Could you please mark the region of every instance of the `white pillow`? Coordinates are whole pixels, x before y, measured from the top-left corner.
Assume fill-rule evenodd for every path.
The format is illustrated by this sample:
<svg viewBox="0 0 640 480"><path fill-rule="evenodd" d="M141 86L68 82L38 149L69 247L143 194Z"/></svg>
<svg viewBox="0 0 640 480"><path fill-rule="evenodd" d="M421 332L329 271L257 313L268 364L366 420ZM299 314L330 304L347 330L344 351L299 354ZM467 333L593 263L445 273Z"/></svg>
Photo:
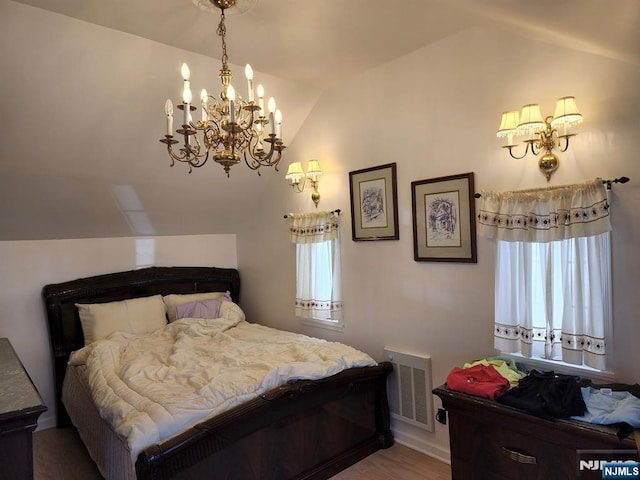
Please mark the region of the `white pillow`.
<svg viewBox="0 0 640 480"><path fill-rule="evenodd" d="M220 307L219 315L221 318L225 318L234 322L235 325L245 320L245 315L242 309L236 304L228 301L223 301Z"/></svg>
<svg viewBox="0 0 640 480"><path fill-rule="evenodd" d="M85 341L85 345L106 337L116 331L120 331L137 334L142 333L150 333L166 325L166 309L161 295L151 296L106 303L94 304L76 304L79 314Z"/></svg>
<svg viewBox="0 0 640 480"><path fill-rule="evenodd" d="M176 313L176 307L182 304L218 298L224 295L226 292L204 292L206 293L184 294L172 294L164 296L163 299L167 312L170 323L175 321L177 316Z"/></svg>

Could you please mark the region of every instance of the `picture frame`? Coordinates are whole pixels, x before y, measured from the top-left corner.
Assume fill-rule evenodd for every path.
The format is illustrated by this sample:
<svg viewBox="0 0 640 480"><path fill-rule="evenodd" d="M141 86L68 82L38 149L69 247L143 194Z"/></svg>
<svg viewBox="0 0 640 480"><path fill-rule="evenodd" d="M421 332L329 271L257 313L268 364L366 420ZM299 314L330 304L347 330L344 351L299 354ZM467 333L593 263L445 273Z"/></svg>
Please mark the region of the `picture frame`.
<svg viewBox="0 0 640 480"><path fill-rule="evenodd" d="M460 262L477 263L474 186L474 172L411 182L414 247L414 261L449 262Z"/></svg>
<svg viewBox="0 0 640 480"><path fill-rule="evenodd" d="M396 162L349 172L349 179L351 204L352 238L356 241L399 240L397 192L397 169Z"/></svg>

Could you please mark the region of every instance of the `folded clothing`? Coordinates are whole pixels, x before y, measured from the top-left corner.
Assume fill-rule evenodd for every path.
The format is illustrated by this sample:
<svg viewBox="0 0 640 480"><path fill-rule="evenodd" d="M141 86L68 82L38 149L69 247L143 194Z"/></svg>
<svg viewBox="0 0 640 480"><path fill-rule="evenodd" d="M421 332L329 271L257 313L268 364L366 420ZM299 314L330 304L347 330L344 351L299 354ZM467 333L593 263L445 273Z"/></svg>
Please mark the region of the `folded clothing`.
<svg viewBox="0 0 640 480"><path fill-rule="evenodd" d="M513 388L496 400L501 403L524 410L532 414L546 419L565 418L584 414L586 407L579 385L575 377L556 374L552 371L544 372L532 370L525 378L521 379L517 387Z"/></svg>
<svg viewBox="0 0 640 480"><path fill-rule="evenodd" d="M620 423L626 423L635 428L640 428L640 399L626 391L613 391L607 388L602 389L598 389L591 387L583 387L581 392L587 408L587 412L580 416L571 417L576 420L602 425Z"/></svg>
<svg viewBox="0 0 640 480"><path fill-rule="evenodd" d="M490 357L484 359L478 360L474 362L465 364L463 368L468 368L478 364L491 365L495 368L497 372L508 380L510 384L510 387L514 387L518 385L519 381L527 375L523 372L519 371L514 361L512 360L506 360L496 357Z"/></svg>
<svg viewBox="0 0 640 480"><path fill-rule="evenodd" d="M503 376L491 365L478 364L467 368L454 367L447 377L446 383L448 388L466 393L491 399L495 399L508 390L510 385L508 380Z"/></svg>

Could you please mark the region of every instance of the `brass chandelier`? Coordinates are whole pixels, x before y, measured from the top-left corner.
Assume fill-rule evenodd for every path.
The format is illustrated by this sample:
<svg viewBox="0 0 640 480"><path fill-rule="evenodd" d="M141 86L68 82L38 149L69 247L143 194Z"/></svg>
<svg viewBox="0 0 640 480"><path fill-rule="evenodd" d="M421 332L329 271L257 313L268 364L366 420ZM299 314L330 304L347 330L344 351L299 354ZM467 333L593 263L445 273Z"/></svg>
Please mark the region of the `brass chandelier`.
<svg viewBox="0 0 640 480"><path fill-rule="evenodd" d="M229 68L226 44L225 10L236 5L236 0L207 0L222 12L216 34L221 37L222 49L222 66L219 75L222 85L219 99L209 94L203 89L200 96L202 108L200 120L194 121L191 114L198 109L192 105L192 94L190 88L190 73L187 64L182 64L183 88L183 100L176 107L184 113L181 128L176 129L175 133L182 137L182 144L177 152L173 148L179 141L173 138L173 105L170 99L166 101L165 112L167 119L167 132L160 142L166 144L172 167L176 162L187 163L189 172L206 164L210 157L223 167L229 178L231 167L241 162L241 155L249 168L260 174L260 167L273 167L277 169L283 151L286 147L282 140L282 113L276 109L275 101L272 96L267 102L268 114L264 107L264 88L259 84L255 92L259 98L256 104L253 86L253 72L251 66L247 64L245 70L248 88L248 99L246 100L237 95L231 83L232 73Z"/></svg>

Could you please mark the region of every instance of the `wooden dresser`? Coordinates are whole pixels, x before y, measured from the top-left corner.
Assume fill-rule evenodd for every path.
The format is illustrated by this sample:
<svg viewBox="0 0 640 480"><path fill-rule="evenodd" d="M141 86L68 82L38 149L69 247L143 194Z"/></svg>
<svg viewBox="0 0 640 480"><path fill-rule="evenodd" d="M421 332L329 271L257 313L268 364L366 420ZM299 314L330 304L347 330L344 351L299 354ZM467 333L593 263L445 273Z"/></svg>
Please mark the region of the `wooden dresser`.
<svg viewBox="0 0 640 480"><path fill-rule="evenodd" d="M33 471L32 433L37 426L37 419L46 409L45 405L26 372L7 338L0 338L0 480L12 480L33 479Z"/></svg>
<svg viewBox="0 0 640 480"><path fill-rule="evenodd" d="M448 414L452 475L452 480L505 480L509 479L526 480L543 480L602 479L602 473L598 470L579 469L579 459L589 457L584 451L617 449L627 451L636 449L635 443L630 437L619 441L614 428L563 419L551 421L536 417L518 409L502 405L494 401L447 389L441 385L432 392L440 398Z"/></svg>

